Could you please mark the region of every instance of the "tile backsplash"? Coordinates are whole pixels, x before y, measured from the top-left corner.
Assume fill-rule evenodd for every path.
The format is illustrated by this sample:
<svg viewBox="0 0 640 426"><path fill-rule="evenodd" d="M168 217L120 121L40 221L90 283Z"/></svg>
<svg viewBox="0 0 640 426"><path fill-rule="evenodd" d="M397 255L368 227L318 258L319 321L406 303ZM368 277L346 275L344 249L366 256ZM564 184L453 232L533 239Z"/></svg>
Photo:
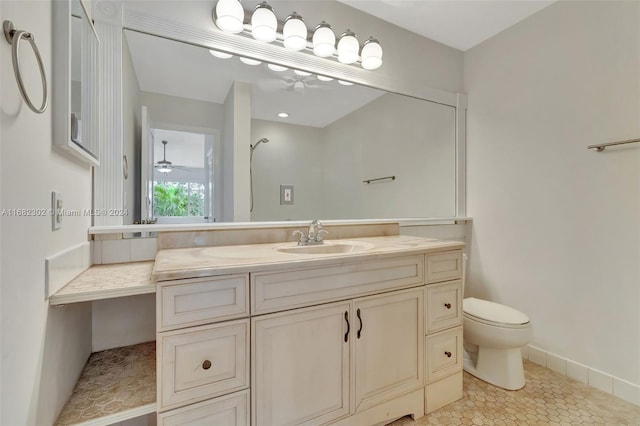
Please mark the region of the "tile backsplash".
<svg viewBox="0 0 640 426"><path fill-rule="evenodd" d="M157 238L139 238L135 239L92 240L92 254L93 264L105 264L131 262L154 260L157 252Z"/></svg>

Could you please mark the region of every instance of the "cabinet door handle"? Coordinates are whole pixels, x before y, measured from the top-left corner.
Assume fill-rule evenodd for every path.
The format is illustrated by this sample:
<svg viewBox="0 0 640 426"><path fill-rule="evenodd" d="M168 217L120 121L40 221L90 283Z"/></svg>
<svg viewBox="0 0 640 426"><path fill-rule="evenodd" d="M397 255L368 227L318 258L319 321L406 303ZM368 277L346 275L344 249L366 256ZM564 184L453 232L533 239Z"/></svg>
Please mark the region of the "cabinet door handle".
<svg viewBox="0 0 640 426"><path fill-rule="evenodd" d="M359 320L359 324L360 324L359 328L357 332L357 338L360 339L362 330L363 328L363 322L361 316L360 310L358 307L357 312L357 317Z"/></svg>
<svg viewBox="0 0 640 426"><path fill-rule="evenodd" d="M444 305L446 308L447 309L451 309L451 304L449 303L445 303Z"/></svg>
<svg viewBox="0 0 640 426"><path fill-rule="evenodd" d="M202 363L202 367L204 370L208 370L212 365L211 361L207 360L206 360Z"/></svg>
<svg viewBox="0 0 640 426"><path fill-rule="evenodd" d="M348 311L345 311L344 316L347 325L347 329L344 337L344 341L347 342L348 342L348 337L350 330L350 326L348 316Z"/></svg>
<svg viewBox="0 0 640 426"><path fill-rule="evenodd" d="M447 351L446 350L444 354L449 358L451 358L452 354L451 352Z"/></svg>

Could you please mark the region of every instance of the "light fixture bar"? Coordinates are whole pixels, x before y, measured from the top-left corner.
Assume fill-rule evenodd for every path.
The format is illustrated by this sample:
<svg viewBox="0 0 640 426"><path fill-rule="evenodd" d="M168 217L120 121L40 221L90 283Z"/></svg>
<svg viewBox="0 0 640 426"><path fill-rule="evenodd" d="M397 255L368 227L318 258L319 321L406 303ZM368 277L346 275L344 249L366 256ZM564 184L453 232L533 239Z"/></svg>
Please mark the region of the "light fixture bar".
<svg viewBox="0 0 640 426"><path fill-rule="evenodd" d="M355 61L349 62L350 65L363 67L363 69L372 70L378 68L382 63L382 49L378 41L370 37L363 45L359 46L357 58ZM286 20L282 21L276 17L276 30L275 39L268 44L275 44L291 52L297 51L301 51L314 56L329 59L339 63L339 53L336 47L330 56L319 56L314 53L313 40L313 36L317 27L313 29L307 28L306 45L298 50L293 50L286 47L284 41L284 27ZM254 39L253 30L251 23L254 12L243 9L244 13L243 27L241 31L234 33L247 38ZM372 41L375 41L376 55L378 59L371 61L362 62L361 53L365 46ZM257 8L269 7L266 2L262 2ZM318 26L328 25L324 21ZM214 9L214 22L216 22L215 7ZM339 41L339 37L336 37L336 46ZM289 19L293 15L298 15L294 13L288 17ZM218 2L225 1L231 0L218 0ZM370 48L375 46L371 46L367 51L371 50ZM228 32L221 28L222 31Z"/></svg>

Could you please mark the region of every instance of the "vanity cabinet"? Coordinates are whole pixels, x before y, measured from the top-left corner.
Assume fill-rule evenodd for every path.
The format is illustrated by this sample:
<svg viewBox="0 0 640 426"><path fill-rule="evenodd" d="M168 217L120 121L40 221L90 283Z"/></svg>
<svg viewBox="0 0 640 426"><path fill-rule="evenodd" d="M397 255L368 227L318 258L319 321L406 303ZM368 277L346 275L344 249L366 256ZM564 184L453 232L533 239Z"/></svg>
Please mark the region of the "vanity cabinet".
<svg viewBox="0 0 640 426"><path fill-rule="evenodd" d="M351 300L343 302L267 315L252 319L253 348L252 365L253 425L324 424L372 407L406 393L423 387L424 362L423 351L424 340L423 327L423 290L419 288Z"/></svg>
<svg viewBox="0 0 640 426"><path fill-rule="evenodd" d="M249 314L249 273L211 277L165 281L158 282L156 296L157 395L158 421L160 425L206 424L249 425L249 397L248 393L250 373L249 366L250 331Z"/></svg>
<svg viewBox="0 0 640 426"><path fill-rule="evenodd" d="M429 413L450 403L461 398L463 394L463 334L462 323L463 319L462 302L462 250L426 255L426 276L427 284L425 288L426 311L425 320L426 339L425 343L426 365L425 413Z"/></svg>
<svg viewBox="0 0 640 426"><path fill-rule="evenodd" d="M264 425L376 424L410 414L419 417L462 396L462 324L461 301L462 253L458 244L437 250L394 252L380 256L344 257L320 257L312 260L249 264L233 268L215 267L209 276L200 268L167 274L171 279L158 281L157 307L158 418L161 425L193 424Z"/></svg>

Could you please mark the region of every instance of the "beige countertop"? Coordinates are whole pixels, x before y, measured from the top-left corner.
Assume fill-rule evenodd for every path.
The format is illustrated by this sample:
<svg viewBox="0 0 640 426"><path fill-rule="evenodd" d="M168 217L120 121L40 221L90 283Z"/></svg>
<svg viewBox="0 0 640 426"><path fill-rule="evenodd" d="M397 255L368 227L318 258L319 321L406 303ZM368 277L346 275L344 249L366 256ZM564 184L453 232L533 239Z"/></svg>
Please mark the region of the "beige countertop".
<svg viewBox="0 0 640 426"><path fill-rule="evenodd" d="M151 276L154 261L99 265L94 265L82 273L55 294L50 297L49 301L50 305L60 305L70 303L83 302L118 297L152 293L156 292L156 286Z"/></svg>
<svg viewBox="0 0 640 426"><path fill-rule="evenodd" d="M297 246L294 242L189 248L160 250L157 255L152 275L155 280L160 281L236 273L244 273L258 270L262 271L279 270L304 267L310 265L339 264L368 259L373 259L399 255L407 255L459 249L464 247L464 243L457 241L446 241L409 236L398 235L379 237L355 238L348 241L366 244L369 248L362 251L350 253L307 254L280 252L277 248ZM326 244L344 243L346 240L327 240Z"/></svg>

